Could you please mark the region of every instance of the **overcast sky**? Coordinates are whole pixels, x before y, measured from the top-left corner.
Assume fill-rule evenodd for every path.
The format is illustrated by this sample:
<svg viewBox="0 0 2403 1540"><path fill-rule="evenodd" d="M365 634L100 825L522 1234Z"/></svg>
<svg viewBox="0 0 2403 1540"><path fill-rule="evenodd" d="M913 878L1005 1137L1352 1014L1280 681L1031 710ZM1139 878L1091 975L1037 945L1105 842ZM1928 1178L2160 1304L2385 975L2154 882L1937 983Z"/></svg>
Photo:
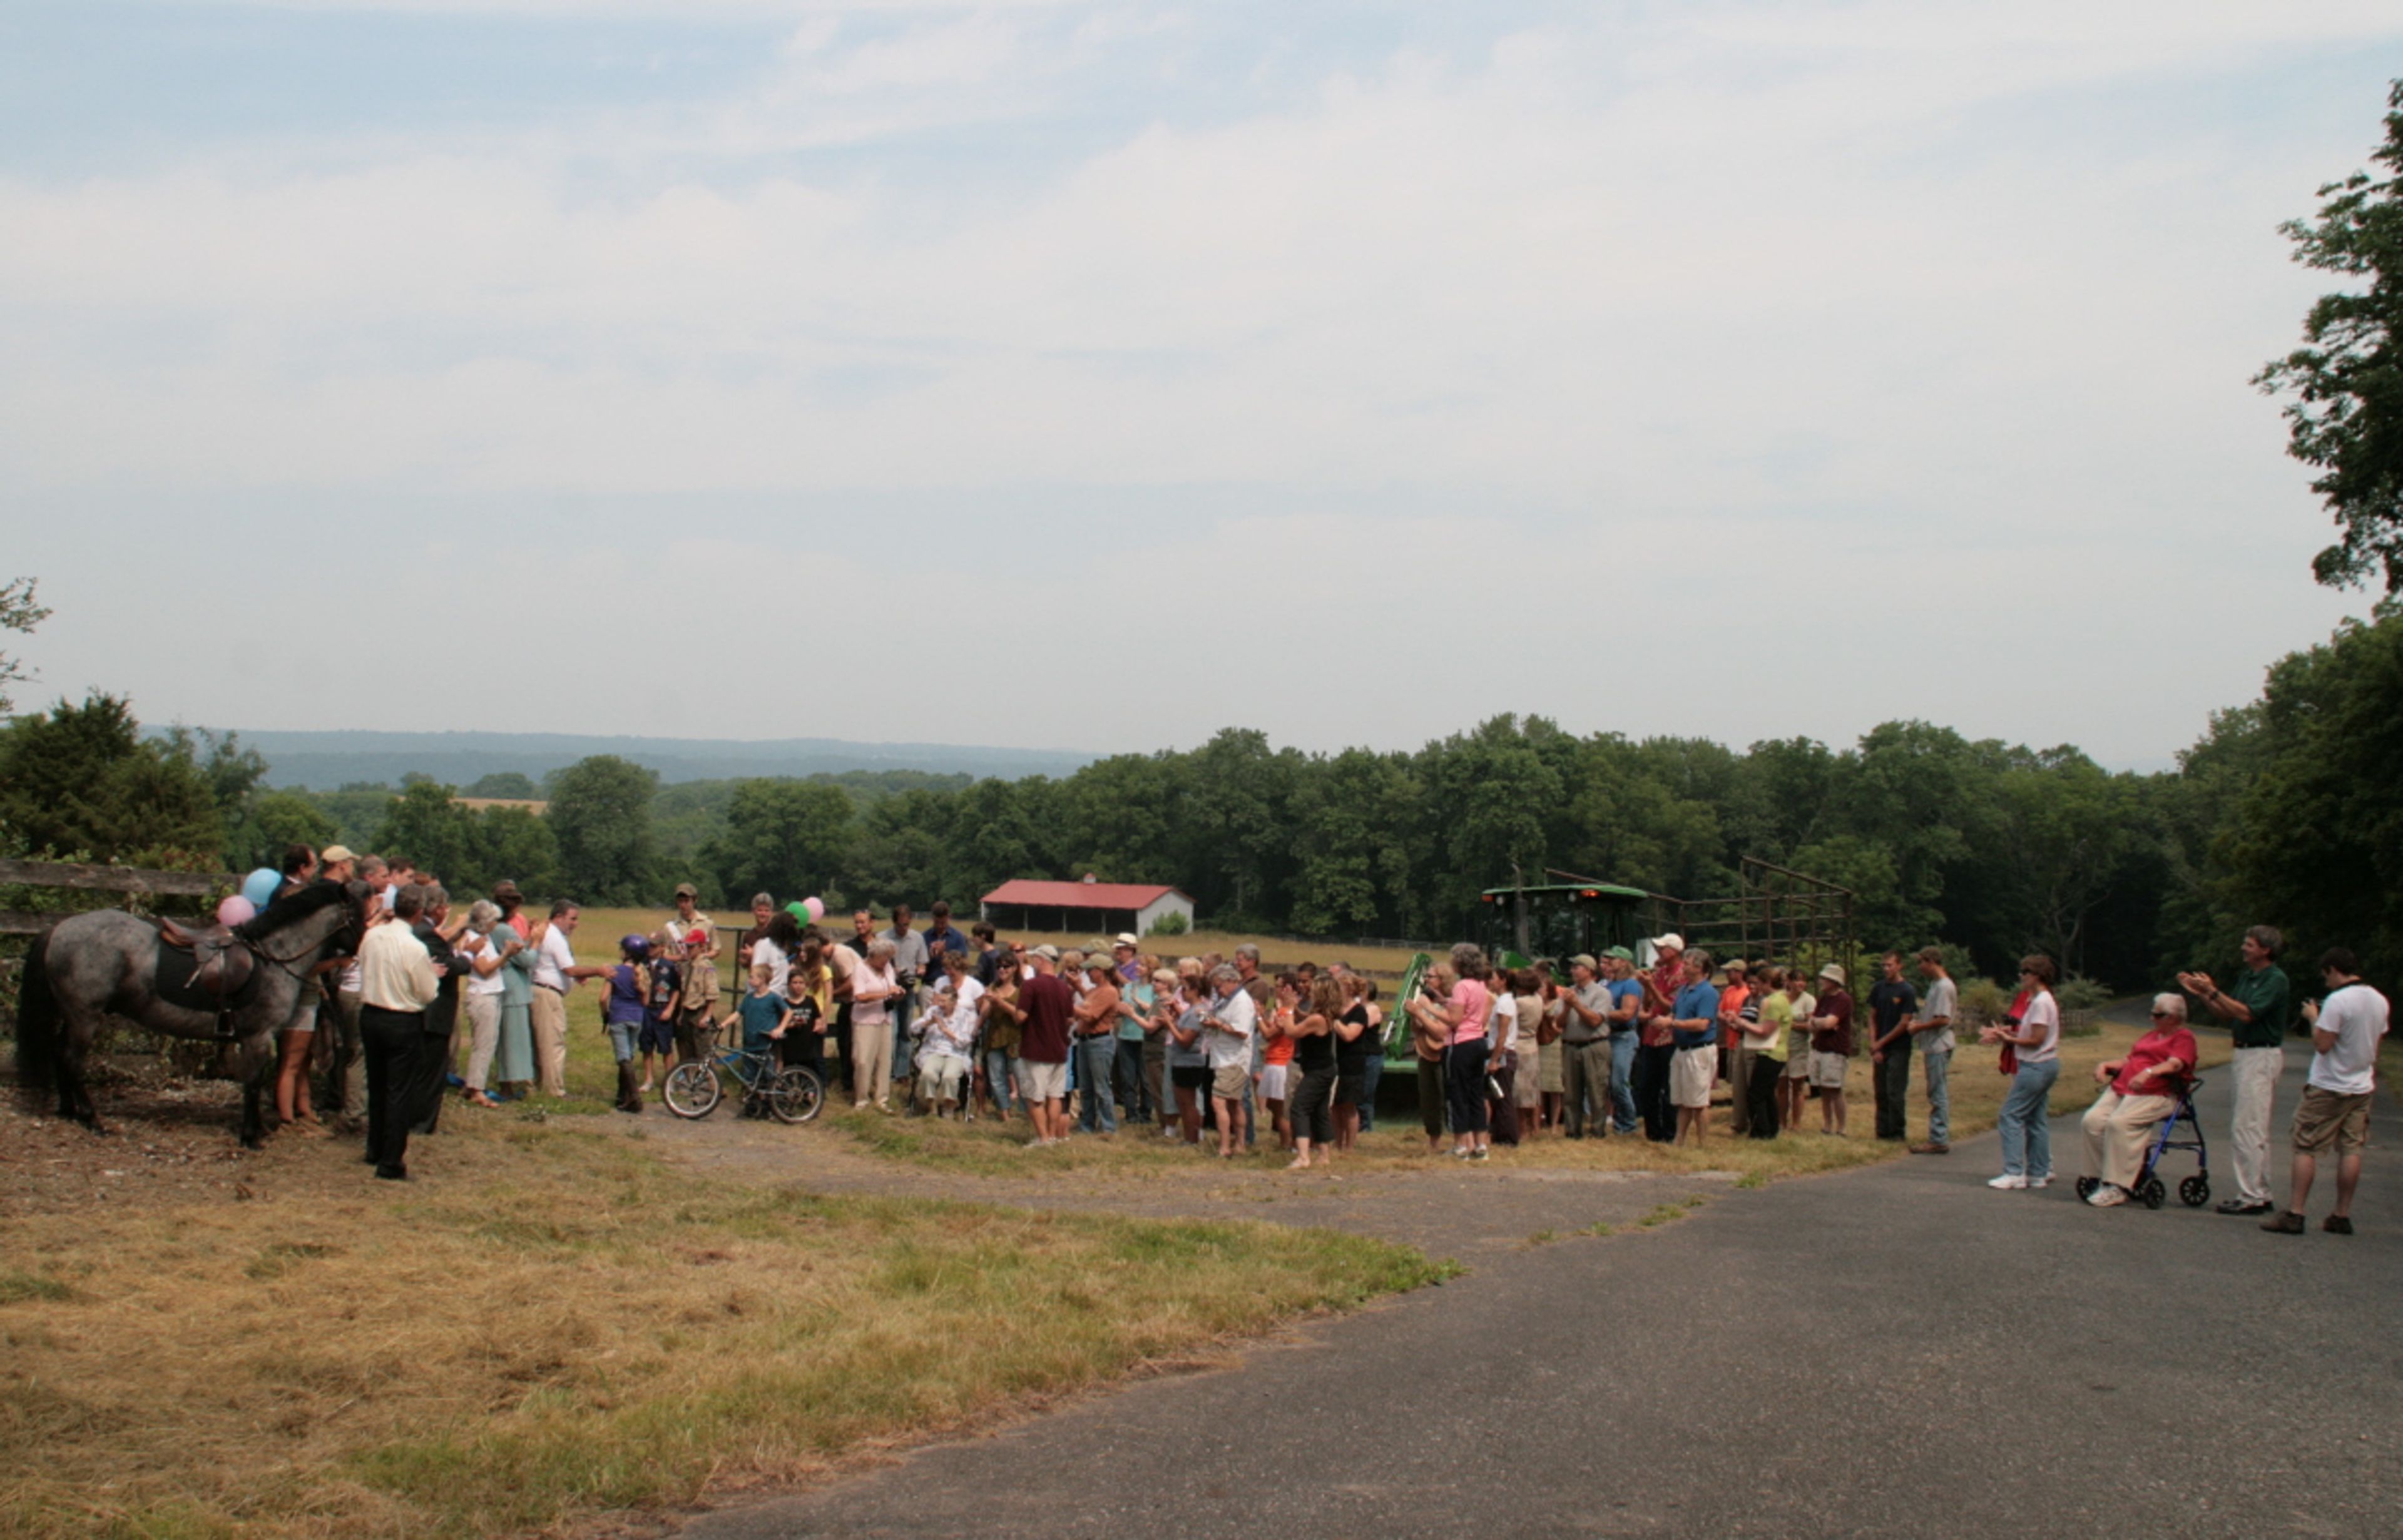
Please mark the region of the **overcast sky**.
<svg viewBox="0 0 2403 1540"><path fill-rule="evenodd" d="M915 741L1115 750L1189 745L1233 723L1310 748L1411 746L1504 710L1546 714L1574 730L1851 740L1893 716L2155 767L2366 598L2316 589L2307 562L2332 533L2251 373L2291 345L2324 277L2293 267L2275 226L2365 160L2403 55L2403 8L2356 3L1319 4L301 3L283 6L19 0L0 11L0 479L7 572L36 575L57 616L13 649L41 672L21 706L95 687L130 694L145 720L255 728L464 728Z"/></svg>

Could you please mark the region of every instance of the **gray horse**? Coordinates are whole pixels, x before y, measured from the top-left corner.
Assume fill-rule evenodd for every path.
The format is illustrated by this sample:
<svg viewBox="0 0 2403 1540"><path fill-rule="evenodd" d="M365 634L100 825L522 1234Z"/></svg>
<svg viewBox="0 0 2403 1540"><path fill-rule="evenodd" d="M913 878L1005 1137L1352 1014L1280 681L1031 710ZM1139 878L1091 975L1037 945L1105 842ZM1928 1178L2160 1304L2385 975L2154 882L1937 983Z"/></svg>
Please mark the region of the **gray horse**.
<svg viewBox="0 0 2403 1540"><path fill-rule="evenodd" d="M189 972L189 958L162 949L162 923L120 910L94 910L63 920L36 939L23 962L18 1015L17 1057L21 1082L31 1091L56 1089L59 1115L104 1133L85 1083L84 1061L104 1017L113 1014L166 1035L220 1043L219 1073L245 1086L241 1143L256 1149L265 1132L260 1101L276 1066L275 1033L306 1019L322 998L313 976L322 962L354 951L364 931L366 886L320 881L279 900L231 933L234 950L245 951L249 981L221 1010L163 997L196 998L160 977L161 964Z"/></svg>

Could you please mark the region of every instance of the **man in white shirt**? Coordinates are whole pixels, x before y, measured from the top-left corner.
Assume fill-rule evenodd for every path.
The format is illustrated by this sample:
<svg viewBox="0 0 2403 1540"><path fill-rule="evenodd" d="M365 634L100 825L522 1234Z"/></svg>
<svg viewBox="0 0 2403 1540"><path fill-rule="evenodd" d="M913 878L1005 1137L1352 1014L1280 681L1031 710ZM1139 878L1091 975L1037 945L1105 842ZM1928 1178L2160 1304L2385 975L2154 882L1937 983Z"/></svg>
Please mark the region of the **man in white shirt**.
<svg viewBox="0 0 2403 1540"><path fill-rule="evenodd" d="M367 1102L367 1153L380 1179L407 1180L406 1145L413 1113L410 1104L424 1033L424 1014L437 996L441 976L412 926L424 909L424 890L405 884L395 893L391 922L369 928L360 947L361 994L360 1031L365 1061Z"/></svg>
<svg viewBox="0 0 2403 1540"><path fill-rule="evenodd" d="M1209 975L1215 995L1202 1020L1207 1060L1213 1074L1212 1089L1221 1158L1232 1158L1243 1122L1244 1099L1250 1088L1250 1069L1257 1011L1237 967L1222 964Z"/></svg>
<svg viewBox="0 0 2403 1540"><path fill-rule="evenodd" d="M570 900L554 901L549 922L535 939L536 956L530 975L533 987L530 1013L538 1089L554 1097L565 1097L566 1032L565 994L582 978L604 977L605 968L576 965L571 939L580 918L579 908Z"/></svg>
<svg viewBox="0 0 2403 1540"><path fill-rule="evenodd" d="M2306 1230L2305 1210L2319 1156L2332 1148L2339 1152L2335 1208L2323 1223L2324 1231L2343 1235L2354 1233L2348 1214L2357 1186L2375 1086L2376 1055L2389 1025L2389 1004L2381 993L2360 981L2357 959L2349 949L2333 948L2322 956L2322 975L2330 992L2322 1003L2304 1003L2300 1012L2312 1027L2314 1054L2292 1128L2291 1203L2287 1211L2261 1226L2273 1233L2300 1234Z"/></svg>

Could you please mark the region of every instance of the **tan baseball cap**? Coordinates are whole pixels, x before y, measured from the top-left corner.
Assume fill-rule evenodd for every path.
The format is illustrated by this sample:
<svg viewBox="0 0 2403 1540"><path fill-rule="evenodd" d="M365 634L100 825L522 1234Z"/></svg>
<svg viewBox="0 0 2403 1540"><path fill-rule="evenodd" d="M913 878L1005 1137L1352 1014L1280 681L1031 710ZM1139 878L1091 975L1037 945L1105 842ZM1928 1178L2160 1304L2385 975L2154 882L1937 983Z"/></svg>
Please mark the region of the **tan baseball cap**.
<svg viewBox="0 0 2403 1540"><path fill-rule="evenodd" d="M337 843L324 848L319 853L320 865L328 865L355 860L356 854L346 846Z"/></svg>

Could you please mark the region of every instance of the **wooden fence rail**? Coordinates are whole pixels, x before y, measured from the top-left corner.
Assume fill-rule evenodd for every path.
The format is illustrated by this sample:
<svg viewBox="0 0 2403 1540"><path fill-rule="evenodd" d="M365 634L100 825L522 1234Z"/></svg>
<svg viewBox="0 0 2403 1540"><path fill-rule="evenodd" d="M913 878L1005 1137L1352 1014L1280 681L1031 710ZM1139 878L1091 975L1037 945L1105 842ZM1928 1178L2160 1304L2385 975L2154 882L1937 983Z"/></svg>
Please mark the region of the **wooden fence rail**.
<svg viewBox="0 0 2403 1540"><path fill-rule="evenodd" d="M0 884L175 897L204 897L240 884L241 874L172 871L71 863L0 860ZM0 935L36 935L70 913L0 909Z"/></svg>

